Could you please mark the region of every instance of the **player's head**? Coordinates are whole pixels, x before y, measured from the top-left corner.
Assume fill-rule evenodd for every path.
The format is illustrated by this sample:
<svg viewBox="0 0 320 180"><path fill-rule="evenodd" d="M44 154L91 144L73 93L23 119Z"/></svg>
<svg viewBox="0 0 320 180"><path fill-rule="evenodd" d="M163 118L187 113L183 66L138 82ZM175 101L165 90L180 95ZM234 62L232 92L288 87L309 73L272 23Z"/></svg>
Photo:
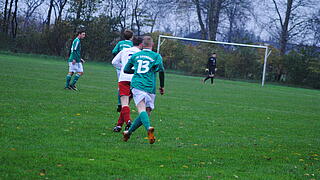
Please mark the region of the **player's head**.
<svg viewBox="0 0 320 180"><path fill-rule="evenodd" d="M128 29L126 29L123 33L124 38L127 40L128 40L132 39L133 35L133 31L132 31Z"/></svg>
<svg viewBox="0 0 320 180"><path fill-rule="evenodd" d="M212 57L216 57L216 53L214 51L212 54Z"/></svg>
<svg viewBox="0 0 320 180"><path fill-rule="evenodd" d="M79 30L77 32L77 37L81 39L83 39L86 35L85 30L83 29Z"/></svg>
<svg viewBox="0 0 320 180"><path fill-rule="evenodd" d="M142 47L143 38L139 36L134 36L132 40L133 44L133 46L139 46L140 50Z"/></svg>
<svg viewBox="0 0 320 180"><path fill-rule="evenodd" d="M152 48L154 44L153 41L152 37L150 36L144 36L143 41L143 47L148 48Z"/></svg>

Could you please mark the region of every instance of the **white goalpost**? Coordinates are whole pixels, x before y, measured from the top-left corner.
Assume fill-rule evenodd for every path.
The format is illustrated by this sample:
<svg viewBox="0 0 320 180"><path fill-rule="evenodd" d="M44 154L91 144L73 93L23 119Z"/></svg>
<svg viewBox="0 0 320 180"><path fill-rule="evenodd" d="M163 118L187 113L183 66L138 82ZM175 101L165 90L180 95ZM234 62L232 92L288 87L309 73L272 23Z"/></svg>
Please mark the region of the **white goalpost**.
<svg viewBox="0 0 320 180"><path fill-rule="evenodd" d="M165 40L166 39L173 39L189 41L203 42L206 43L219 44L235 46L249 47L256 48L261 48L265 49L264 61L263 68L262 77L262 81L261 85L264 86L265 80L266 69L267 59L271 52L272 51L268 52L268 46L256 45L247 44L235 43L224 42L216 41L205 40L188 38L176 37L173 36L159 35L158 42L157 52L160 53L160 48L163 43ZM165 39L161 42L161 38Z"/></svg>

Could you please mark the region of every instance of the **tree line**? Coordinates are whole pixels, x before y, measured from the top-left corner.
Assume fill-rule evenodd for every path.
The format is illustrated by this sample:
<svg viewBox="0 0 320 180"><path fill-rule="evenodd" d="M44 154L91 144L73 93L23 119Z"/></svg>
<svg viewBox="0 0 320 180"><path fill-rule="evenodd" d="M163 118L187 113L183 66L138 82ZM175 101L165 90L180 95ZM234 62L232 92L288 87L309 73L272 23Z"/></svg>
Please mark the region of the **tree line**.
<svg viewBox="0 0 320 180"><path fill-rule="evenodd" d="M267 80L271 81L301 85L319 88L320 60L319 56L320 34L320 8L315 0L265 0L261 1L239 0L180 0L174 1L164 0L160 1L152 0L4 0L0 5L1 10L0 15L0 49L20 52L44 54L67 57L71 42L75 36L76 29L80 26L85 26L88 36L83 42L85 57L92 60L109 62L112 58L111 51L117 41L121 39L121 32L125 29L132 29L136 35L151 34L156 41L159 34L166 34L212 40L243 43L258 44L268 43L273 52L269 58ZM214 51L219 51L219 66L218 76L227 78L259 80L261 76L262 54L259 50L232 47L208 46L201 44L188 44L176 42L168 42L170 48L164 47L161 51L167 68L187 72L193 74L199 74L203 73L201 69L205 64L207 52ZM249 28L252 24L262 30L257 32ZM261 37L261 32L268 33L268 39Z"/></svg>

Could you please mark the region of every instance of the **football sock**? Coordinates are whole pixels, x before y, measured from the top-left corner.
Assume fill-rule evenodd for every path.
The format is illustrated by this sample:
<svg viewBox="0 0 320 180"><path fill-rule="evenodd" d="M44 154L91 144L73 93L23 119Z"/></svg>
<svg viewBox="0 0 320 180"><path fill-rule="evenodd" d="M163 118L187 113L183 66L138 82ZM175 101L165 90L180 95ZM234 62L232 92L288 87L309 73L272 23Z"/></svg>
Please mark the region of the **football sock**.
<svg viewBox="0 0 320 180"><path fill-rule="evenodd" d="M131 119L130 116L130 107L129 106L126 106L122 107L121 113L125 122L126 122L127 125L129 123L127 122Z"/></svg>
<svg viewBox="0 0 320 180"><path fill-rule="evenodd" d="M121 128L124 122L123 115L122 111L121 110L120 115L118 119L117 126L121 126Z"/></svg>
<svg viewBox="0 0 320 180"><path fill-rule="evenodd" d="M65 87L68 88L69 87L72 76L73 75L67 74L66 79L66 83Z"/></svg>
<svg viewBox="0 0 320 180"><path fill-rule="evenodd" d="M75 78L73 80L72 85L75 85L78 80L81 76L80 74L76 74Z"/></svg>
<svg viewBox="0 0 320 180"><path fill-rule="evenodd" d="M148 132L148 130L150 126L150 121L148 115L146 111L142 111L139 116L140 116L141 121L143 125L146 129Z"/></svg>
<svg viewBox="0 0 320 180"><path fill-rule="evenodd" d="M134 121L132 125L130 126L129 130L128 130L130 134L140 127L142 124L142 123L139 115Z"/></svg>
<svg viewBox="0 0 320 180"><path fill-rule="evenodd" d="M211 78L211 84L213 84L213 82L214 78L212 76Z"/></svg>
<svg viewBox="0 0 320 180"><path fill-rule="evenodd" d="M119 88L118 90L118 105L121 105L121 97L119 92Z"/></svg>

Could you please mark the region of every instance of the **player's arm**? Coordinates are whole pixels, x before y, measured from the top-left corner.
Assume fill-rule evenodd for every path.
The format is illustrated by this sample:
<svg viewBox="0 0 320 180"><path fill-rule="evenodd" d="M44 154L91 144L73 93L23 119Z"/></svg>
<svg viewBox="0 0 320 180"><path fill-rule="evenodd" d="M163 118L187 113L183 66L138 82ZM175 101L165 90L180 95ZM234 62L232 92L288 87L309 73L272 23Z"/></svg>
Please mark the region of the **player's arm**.
<svg viewBox="0 0 320 180"><path fill-rule="evenodd" d="M164 73L164 68L161 55L159 55L159 59L158 63L159 62L157 70L158 70L159 74L159 75L160 86L159 91L162 96L164 93L164 82L165 78Z"/></svg>
<svg viewBox="0 0 320 180"><path fill-rule="evenodd" d="M162 96L164 93L164 79L165 81L164 71L160 71L159 74L160 86L159 91Z"/></svg>
<svg viewBox="0 0 320 180"><path fill-rule="evenodd" d="M128 61L128 62L124 68L124 73L131 74L135 73L133 72L135 71L131 68L134 66L132 56Z"/></svg>
<svg viewBox="0 0 320 180"><path fill-rule="evenodd" d="M72 52L71 52L73 56L75 59L73 60L79 60L80 62L81 58L79 46L80 42L78 39L77 42L76 40L72 46Z"/></svg>
<svg viewBox="0 0 320 180"><path fill-rule="evenodd" d="M115 57L119 52L119 42L114 48L112 51L112 53Z"/></svg>
<svg viewBox="0 0 320 180"><path fill-rule="evenodd" d="M116 68L119 68L120 70L121 66L121 58L122 52L121 54L122 51L116 55L113 59L112 61L112 65Z"/></svg>

